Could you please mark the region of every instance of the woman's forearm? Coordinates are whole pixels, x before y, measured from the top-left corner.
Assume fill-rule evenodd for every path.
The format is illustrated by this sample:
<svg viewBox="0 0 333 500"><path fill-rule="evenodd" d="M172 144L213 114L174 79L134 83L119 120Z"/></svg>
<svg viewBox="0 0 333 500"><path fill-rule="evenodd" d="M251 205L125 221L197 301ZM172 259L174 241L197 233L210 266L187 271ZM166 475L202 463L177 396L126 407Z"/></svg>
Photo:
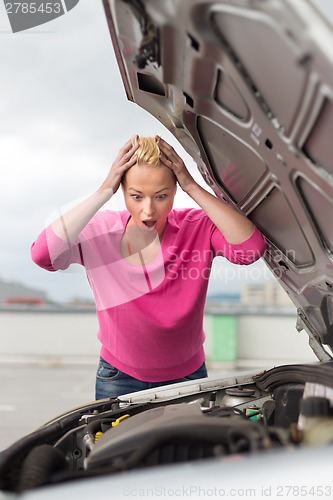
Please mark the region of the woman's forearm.
<svg viewBox="0 0 333 500"><path fill-rule="evenodd" d="M226 203L216 197L197 184L187 169L183 161L172 147L165 141L161 138L157 137L159 147L161 152L160 159L161 163L172 170L176 176L179 184L184 191L203 209L206 214L223 235L229 244L235 244L240 243L248 239L252 234L254 230L254 224L240 213Z"/></svg>
<svg viewBox="0 0 333 500"><path fill-rule="evenodd" d="M250 237L254 229L253 223L243 215L223 201L219 199L194 182L186 191L189 196L203 209L206 214L223 235L228 242L228 243L233 244L241 243Z"/></svg>
<svg viewBox="0 0 333 500"><path fill-rule="evenodd" d="M57 236L65 241L69 244L75 240L89 221L96 213L111 197L113 193L113 189L109 188L108 189L100 190L94 193L69 211L63 214L50 225Z"/></svg>
<svg viewBox="0 0 333 500"><path fill-rule="evenodd" d="M56 235L67 242L69 244L73 242L89 221L96 213L111 197L119 188L124 173L135 164L137 160L135 154L139 146L138 144L132 146L132 140L128 140L120 150L111 167L107 176L99 189L93 194L75 207L64 214L60 215L58 219L52 223L52 228Z"/></svg>

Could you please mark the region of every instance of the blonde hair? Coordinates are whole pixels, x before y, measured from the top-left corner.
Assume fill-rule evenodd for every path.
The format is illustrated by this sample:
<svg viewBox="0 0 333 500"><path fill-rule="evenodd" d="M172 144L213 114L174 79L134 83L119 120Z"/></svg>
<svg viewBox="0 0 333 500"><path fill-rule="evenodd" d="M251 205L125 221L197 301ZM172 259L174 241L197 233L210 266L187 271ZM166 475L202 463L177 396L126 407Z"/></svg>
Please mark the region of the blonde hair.
<svg viewBox="0 0 333 500"><path fill-rule="evenodd" d="M155 137L151 137L133 136L132 139L132 144L134 145L139 144L139 147L135 154L137 157L137 161L138 165L143 164L154 167L160 166L160 151Z"/></svg>

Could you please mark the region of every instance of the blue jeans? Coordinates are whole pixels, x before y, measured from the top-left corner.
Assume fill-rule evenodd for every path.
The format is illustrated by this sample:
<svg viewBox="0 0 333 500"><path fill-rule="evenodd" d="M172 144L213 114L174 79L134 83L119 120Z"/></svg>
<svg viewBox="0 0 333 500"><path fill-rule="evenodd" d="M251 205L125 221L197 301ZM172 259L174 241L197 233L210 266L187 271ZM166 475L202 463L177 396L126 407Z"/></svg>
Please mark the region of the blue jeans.
<svg viewBox="0 0 333 500"><path fill-rule="evenodd" d="M111 397L117 397L125 394L176 383L207 377L207 370L204 362L199 369L185 377L163 382L144 382L136 379L122 372L108 363L100 356L100 360L96 376L96 389L95 396L96 400Z"/></svg>

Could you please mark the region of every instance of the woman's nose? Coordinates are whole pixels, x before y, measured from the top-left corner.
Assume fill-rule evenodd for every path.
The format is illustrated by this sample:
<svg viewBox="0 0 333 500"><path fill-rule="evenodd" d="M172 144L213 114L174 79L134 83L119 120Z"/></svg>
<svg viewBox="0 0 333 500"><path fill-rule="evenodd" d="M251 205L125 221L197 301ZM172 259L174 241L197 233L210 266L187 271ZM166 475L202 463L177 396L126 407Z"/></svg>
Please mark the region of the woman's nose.
<svg viewBox="0 0 333 500"><path fill-rule="evenodd" d="M144 201L145 202L143 210L146 215L149 216L153 215L155 211L154 205L152 200L148 199Z"/></svg>

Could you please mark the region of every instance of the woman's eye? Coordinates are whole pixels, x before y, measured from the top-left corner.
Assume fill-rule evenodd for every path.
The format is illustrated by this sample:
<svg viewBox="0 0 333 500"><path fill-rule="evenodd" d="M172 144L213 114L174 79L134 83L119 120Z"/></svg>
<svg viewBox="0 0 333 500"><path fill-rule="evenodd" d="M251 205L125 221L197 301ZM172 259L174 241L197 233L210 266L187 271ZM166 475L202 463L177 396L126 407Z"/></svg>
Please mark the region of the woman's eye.
<svg viewBox="0 0 333 500"><path fill-rule="evenodd" d="M161 194L163 195L158 195L156 198L159 200L164 200L165 199L167 195L165 194Z"/></svg>
<svg viewBox="0 0 333 500"><path fill-rule="evenodd" d="M141 199L141 196L139 195L134 195L136 194L130 196L135 200L137 200L137 201Z"/></svg>

